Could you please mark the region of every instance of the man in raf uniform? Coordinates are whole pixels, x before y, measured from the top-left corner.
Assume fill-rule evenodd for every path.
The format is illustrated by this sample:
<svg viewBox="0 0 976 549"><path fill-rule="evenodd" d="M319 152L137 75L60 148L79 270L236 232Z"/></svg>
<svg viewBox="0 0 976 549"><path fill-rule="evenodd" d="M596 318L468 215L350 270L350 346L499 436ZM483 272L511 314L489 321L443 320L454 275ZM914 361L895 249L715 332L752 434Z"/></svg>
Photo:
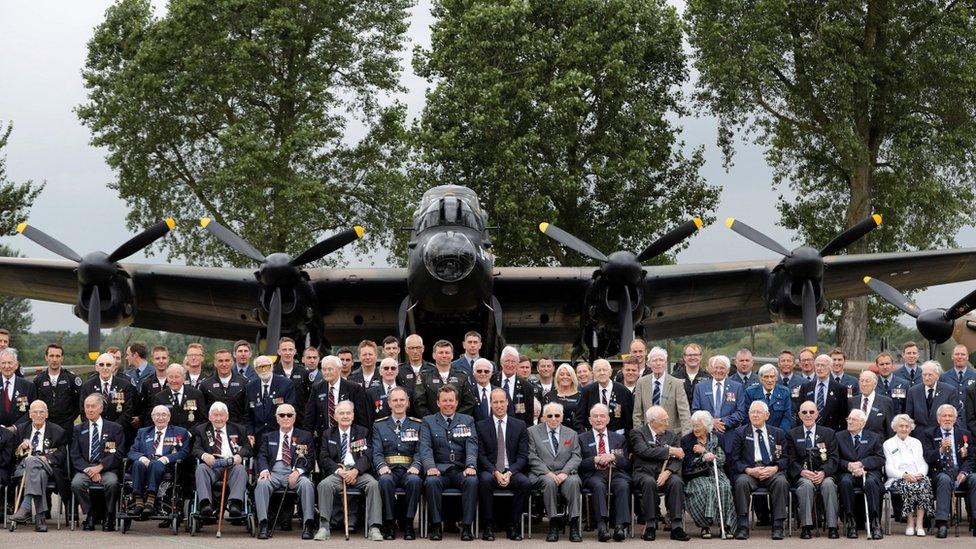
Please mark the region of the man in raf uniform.
<svg viewBox="0 0 976 549"><path fill-rule="evenodd" d="M819 425L817 419L818 413L816 404L811 401L804 401L800 406L799 414L800 424L788 433L792 443L787 445L789 457L788 475L796 489L801 527L800 539L811 539L813 527L813 511L818 493L822 499L829 539L839 538L837 523L838 513L838 502L837 487L833 477L838 467L835 433L832 429Z"/></svg>
<svg viewBox="0 0 976 549"><path fill-rule="evenodd" d="M659 491L664 494L666 507L671 521L670 539L680 541L686 541L690 539L683 529L684 501L684 484L681 474L682 462L684 455L679 434L669 430L669 419L665 410L659 406L652 406L645 414L647 424L630 431L630 447L633 453L633 464L635 488L642 491L642 506L645 522L645 529L642 536L642 540L649 541L656 539L658 500Z"/></svg>
<svg viewBox="0 0 976 549"><path fill-rule="evenodd" d="M229 415L228 421L241 426L245 425L247 408L246 403L246 389L247 379L237 373L233 368L233 357L229 350L221 349L214 353L214 374L201 382L200 387L203 394L206 408L209 411L215 402L221 402L225 404Z"/></svg>
<svg viewBox="0 0 976 549"><path fill-rule="evenodd" d="M310 476L315 464L315 449L312 434L294 427L296 418L295 408L290 404L279 404L274 413L278 424L275 429L264 432L259 440L257 465L256 470L260 472L254 491L256 515L259 523L257 539L269 539L269 507L273 490L283 488L294 491L300 499L303 517L302 539L309 540L313 538L315 507L315 488ZM259 357L255 361L255 369L260 376L263 366L257 365ZM270 358L268 358L266 372L270 374L271 370Z"/></svg>
<svg viewBox="0 0 976 549"><path fill-rule="evenodd" d="M424 418L420 433L419 456L426 472L425 495L429 510L431 524L430 541L439 541L443 538L442 527L443 518L442 507L442 495L445 488L456 488L461 490L462 524L461 541L469 541L473 539L472 525L475 518L478 494L477 470L478 444L472 417L458 412L458 390L454 384L444 384L439 387L436 400L439 411Z"/></svg>
<svg viewBox="0 0 976 549"><path fill-rule="evenodd" d="M388 396L391 391L398 386L397 381L397 377L399 370L396 360L391 358L384 358L378 367L381 379L379 383L372 385L366 392L366 399L371 411L373 418L382 418L388 416L390 412L388 401Z"/></svg>
<svg viewBox="0 0 976 549"><path fill-rule="evenodd" d="M468 376L469 378L473 378L473 368L475 361L480 358L480 350L482 346L482 339L480 334L476 331L469 331L464 335L463 342L464 353L452 362L452 366L462 369Z"/></svg>
<svg viewBox="0 0 976 549"><path fill-rule="evenodd" d="M86 516L82 529L86 531L93 531L95 527L95 520L90 498L90 487L95 484L101 485L104 492L106 514L102 522L102 531L115 531L115 503L117 499L123 457L124 437L123 428L118 424L101 418L104 402L99 394L91 394L84 401L85 420L73 428L74 433L70 447L70 455L72 467L76 472L71 482L71 489Z"/></svg>
<svg viewBox="0 0 976 549"><path fill-rule="evenodd" d="M559 533L565 521L558 513L558 496L562 495L567 502L568 520L570 528L570 542L582 542L579 524L580 510L579 496L581 485L578 470L581 460L577 433L567 425L563 425L564 406L557 402L550 402L543 407L542 422L528 429L529 447L530 481L536 489L541 491L545 508L550 521L546 541L555 542L559 540Z"/></svg>
<svg viewBox="0 0 976 549"><path fill-rule="evenodd" d="M766 423L787 433L794 425L794 417L791 393L787 387L779 382L779 376L775 367L769 363L759 368L759 383L749 386L744 393L744 397L741 402L741 416L747 417L749 408L753 401L762 401L766 403L770 414ZM731 441L727 439L726 444L727 449Z"/></svg>
<svg viewBox="0 0 976 549"><path fill-rule="evenodd" d="M39 532L47 532L45 514L48 510L46 492L49 479L54 479L58 487L58 493L67 495L69 491L65 470L69 434L57 425L47 421L48 411L46 403L37 399L30 404L29 421L18 425L17 430L18 439L23 441L17 449L18 454L26 456L18 466L18 471L24 476L21 507L9 519L14 522L24 522L30 518L32 507L35 513L35 530Z"/></svg>
<svg viewBox="0 0 976 549"><path fill-rule="evenodd" d="M234 353L234 363L233 368L235 372L249 381L257 378L257 375L250 363L252 354L249 343L244 340L239 340L234 343L233 351Z"/></svg>
<svg viewBox="0 0 976 549"><path fill-rule="evenodd" d="M434 368L434 364L424 360L423 355L425 348L422 338L416 334L412 334L405 339L405 348L407 357L407 361L401 364L399 376L401 386L408 387L412 394L413 388L421 382L420 378L422 373L427 370Z"/></svg>
<svg viewBox="0 0 976 549"><path fill-rule="evenodd" d="M79 393L82 382L81 378L73 373L62 368L63 348L57 344L49 344L46 349L45 358L48 368L36 376L33 381L37 398L45 402L51 412L49 421L58 425L68 433L72 432L75 420L79 415L78 411Z"/></svg>
<svg viewBox="0 0 976 549"><path fill-rule="evenodd" d="M201 391L185 383L186 370L182 365L174 364L167 369L167 386L154 397L153 406L162 405L168 407L170 411L170 424L189 430L193 429L197 425L206 421L205 413L206 411L204 398Z"/></svg>
<svg viewBox="0 0 976 549"><path fill-rule="evenodd" d="M294 388L296 403L296 409L300 414L304 412L308 399L311 384L309 376L309 370L302 364L295 361L297 350L294 340L289 337L282 337L279 341L278 353L279 359L274 367L275 375L286 377L292 382Z"/></svg>
<svg viewBox="0 0 976 549"><path fill-rule="evenodd" d="M129 367L125 369L123 373L130 381L134 387L139 387L144 381L152 376L153 369L149 364L147 360L148 353L146 344L142 342L132 342L126 349L126 357Z"/></svg>
<svg viewBox="0 0 976 549"><path fill-rule="evenodd" d="M368 429L372 428L371 415L367 404L365 391L360 385L341 378L340 371L340 362L337 356L328 355L321 360L321 372L324 379L313 386L307 403L303 421L304 429L313 433L315 437L319 437L327 430L336 425L335 414L336 407L340 402L348 400L352 402L354 407L354 423Z"/></svg>
<svg viewBox="0 0 976 549"><path fill-rule="evenodd" d="M301 363L309 372L308 378L309 388L322 379L319 368L320 358L319 350L313 346L309 346L304 349L302 353Z"/></svg>
<svg viewBox="0 0 976 549"><path fill-rule="evenodd" d="M372 443L372 458L373 468L377 475L380 493L382 497L384 529L383 536L386 540L395 539L396 529L394 510L396 488L405 489L406 506L405 515L401 521L405 540L414 540L416 536L413 524L418 505L423 483L421 476L422 466L418 453L419 435L422 423L416 418L408 417L406 413L409 403L409 395L404 387L396 387L391 390L386 401L390 410L390 416L377 420L373 428ZM389 359L396 367L396 360L384 358L384 364Z"/></svg>
<svg viewBox="0 0 976 549"><path fill-rule="evenodd" d="M912 341L908 341L903 344L902 356L906 362L895 370L894 375L903 379L908 382L909 389L920 383L922 379L921 375L922 373L918 360L920 356L919 348L916 343Z"/></svg>
<svg viewBox="0 0 976 549"><path fill-rule="evenodd" d="M888 352L880 352L875 359L875 363L878 369L877 380L877 393L892 399L892 416L904 413L907 393L910 386L907 380L894 374L894 363L893 358Z"/></svg>
<svg viewBox="0 0 976 549"><path fill-rule="evenodd" d="M11 349L5 349L0 352L0 403L0 426L9 427L28 422L28 413L30 404L36 399L35 387L31 382L14 374L18 368L17 354Z"/></svg>
<svg viewBox="0 0 976 549"><path fill-rule="evenodd" d="M193 456L202 462L196 467L195 482L200 514L209 517L214 516L214 504L221 504L213 495L213 484L227 471L227 508L232 519L243 517L247 473L242 463L244 458L252 456L253 452L242 426L228 422L229 414L225 403L217 401L209 409L209 422L202 423L194 428L192 452ZM217 513L222 513L224 509L217 509Z"/></svg>
<svg viewBox="0 0 976 549"><path fill-rule="evenodd" d="M115 359L111 354L103 353L96 360L95 368L98 375L90 378L82 386L80 392L80 408L83 408L84 399L89 395L95 393L101 394L104 402L102 417L107 420L120 424L126 429L131 427L131 421L135 414L135 391L127 377L114 375L115 367Z"/></svg>
<svg viewBox="0 0 976 549"><path fill-rule="evenodd" d="M844 386L848 397L855 396L859 394L858 380L852 375L845 373L846 361L846 353L839 347L832 350L829 355L831 359L831 375L832 380Z"/></svg>
<svg viewBox="0 0 976 549"><path fill-rule="evenodd" d="M508 409L507 414L521 420L527 425L533 425L535 416L534 409L534 402L535 388L527 379L522 378L516 374L519 357L518 351L513 347L507 346L502 351L500 359L501 370L494 373L491 380L492 385L502 389L507 393L508 403Z"/></svg>
<svg viewBox="0 0 976 549"><path fill-rule="evenodd" d="M462 370L451 367L451 360L453 356L453 348L450 342L441 340L434 344L435 365L433 369L428 369L421 372L420 377L420 382L415 388L414 399L412 409L417 416L422 417L436 413L440 386L452 385L457 389L459 401L457 405L457 412L470 417L476 404L470 380Z"/></svg>
<svg viewBox="0 0 976 549"><path fill-rule="evenodd" d="M290 380L281 376L274 375L272 362L270 357L262 355L254 358L254 367L257 377L248 382L246 389L246 396L248 411L248 426L250 433L256 440L260 440L263 434L268 431L276 431L278 426L275 414L277 407L283 404L296 405L293 386Z"/></svg>

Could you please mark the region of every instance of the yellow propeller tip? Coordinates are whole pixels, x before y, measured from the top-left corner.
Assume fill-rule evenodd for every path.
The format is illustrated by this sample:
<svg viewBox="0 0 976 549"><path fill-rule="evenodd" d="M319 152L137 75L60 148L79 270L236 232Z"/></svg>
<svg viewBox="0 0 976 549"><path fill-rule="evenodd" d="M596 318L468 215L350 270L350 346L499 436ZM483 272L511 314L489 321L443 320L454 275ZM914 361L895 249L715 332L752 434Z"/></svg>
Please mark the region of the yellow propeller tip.
<svg viewBox="0 0 976 549"><path fill-rule="evenodd" d="M545 222L539 224L539 228L542 233L546 233L547 230L549 226L549 223Z"/></svg>
<svg viewBox="0 0 976 549"><path fill-rule="evenodd" d="M692 219L698 229L702 229L704 225L703 221L700 217L696 217Z"/></svg>
<svg viewBox="0 0 976 549"><path fill-rule="evenodd" d="M211 222L211 218L205 217L200 219L200 226L204 228L206 228L209 224Z"/></svg>
<svg viewBox="0 0 976 549"><path fill-rule="evenodd" d="M100 356L100 352L95 351L87 353L90 360L95 361Z"/></svg>
<svg viewBox="0 0 976 549"><path fill-rule="evenodd" d="M361 226L357 225L358 226L354 226L354 229L358 238L362 238L365 233L365 229Z"/></svg>
<svg viewBox="0 0 976 549"><path fill-rule="evenodd" d="M805 348L809 350L813 353L816 354L817 350L818 350L818 346L814 345L815 346L808 346Z"/></svg>
<svg viewBox="0 0 976 549"><path fill-rule="evenodd" d="M874 221L878 227L879 226L882 225L882 215L878 214L874 214L871 216Z"/></svg>
<svg viewBox="0 0 976 549"><path fill-rule="evenodd" d="M727 228L731 228L735 222L735 218L731 217L730 217L725 220L725 224Z"/></svg>
<svg viewBox="0 0 976 549"><path fill-rule="evenodd" d="M268 355L272 362L272 364L276 363L278 359L278 355Z"/></svg>
<svg viewBox="0 0 976 549"><path fill-rule="evenodd" d="M16 229L17 233L23 233L25 229L26 231L27 226L27 222L22 222L17 225Z"/></svg>
<svg viewBox="0 0 976 549"><path fill-rule="evenodd" d="M170 217L165 219L166 224L169 229L169 230L173 230L176 226L176 222L174 218Z"/></svg>
<svg viewBox="0 0 976 549"><path fill-rule="evenodd" d="M872 279L873 278L869 276L865 276L864 278L863 276L863 281L865 284L869 284L869 283Z"/></svg>

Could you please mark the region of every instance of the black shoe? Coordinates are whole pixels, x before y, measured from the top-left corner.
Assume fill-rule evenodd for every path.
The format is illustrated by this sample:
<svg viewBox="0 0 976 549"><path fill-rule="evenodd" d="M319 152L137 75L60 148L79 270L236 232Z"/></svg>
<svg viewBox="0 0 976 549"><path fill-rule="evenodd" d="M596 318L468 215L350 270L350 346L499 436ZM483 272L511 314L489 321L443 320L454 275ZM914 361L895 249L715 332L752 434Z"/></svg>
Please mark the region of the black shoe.
<svg viewBox="0 0 976 549"><path fill-rule="evenodd" d="M414 528L412 524L411 524L404 527L404 535L403 540L415 540L416 536Z"/></svg>
<svg viewBox="0 0 976 549"><path fill-rule="evenodd" d="M690 537L684 530L681 526L676 526L671 529L670 535L670 539L676 541L689 541ZM652 534L653 536L653 529Z"/></svg>
<svg viewBox="0 0 976 549"><path fill-rule="evenodd" d="M83 522L82 525L82 531L95 531L95 522L93 514L89 514Z"/></svg>
<svg viewBox="0 0 976 549"><path fill-rule="evenodd" d="M387 521L384 525L382 529L383 537L384 540L394 540L396 536L396 525L395 521Z"/></svg>
<svg viewBox="0 0 976 549"><path fill-rule="evenodd" d="M474 538L472 531L472 526L469 524L463 524L461 530L461 538L460 536L461 541L472 541Z"/></svg>
<svg viewBox="0 0 976 549"><path fill-rule="evenodd" d="M291 517L289 517L283 521L279 525L279 530L285 532L289 532L293 530L292 524Z"/></svg>
<svg viewBox="0 0 976 549"><path fill-rule="evenodd" d="M208 499L200 500L198 511L201 516L206 517L213 517L214 513L214 509L211 503Z"/></svg>
<svg viewBox="0 0 976 549"><path fill-rule="evenodd" d="M598 525L597 529L598 535L598 541L602 542L606 542L611 539L611 535L609 531L605 522L601 521Z"/></svg>
<svg viewBox="0 0 976 549"><path fill-rule="evenodd" d="M507 532L507 539L513 541L522 541L523 537L521 534L520 530L513 527L510 527Z"/></svg>
<svg viewBox="0 0 976 549"><path fill-rule="evenodd" d="M881 528L880 523L878 519L873 519L870 521L871 537L874 540L879 540L883 539L883 532Z"/></svg>
<svg viewBox="0 0 976 549"><path fill-rule="evenodd" d="M104 518L102 524L102 532L114 532L116 529L116 518L114 514L107 514Z"/></svg>
<svg viewBox="0 0 976 549"><path fill-rule="evenodd" d="M549 529L545 541L548 542L559 542L559 537L560 529L558 523L556 523L556 519L550 519Z"/></svg>
<svg viewBox="0 0 976 549"><path fill-rule="evenodd" d="M570 520L570 531L569 536L570 542L576 542L574 543L582 542L582 537L579 526L579 521L578 517L572 517Z"/></svg>
<svg viewBox="0 0 976 549"><path fill-rule="evenodd" d="M494 541L495 538L492 527L490 525L485 527L480 538L484 541Z"/></svg>
<svg viewBox="0 0 976 549"><path fill-rule="evenodd" d="M429 541L441 541L443 538L442 526L439 522L438 524L431 525L431 530L428 537Z"/></svg>
<svg viewBox="0 0 976 549"><path fill-rule="evenodd" d="M244 517L244 509L243 502L237 499L233 499L228 502L227 509L231 520L239 519Z"/></svg>
<svg viewBox="0 0 976 549"><path fill-rule="evenodd" d="M828 528L827 533L828 538L831 539L838 539L839 537L839 529L835 527L831 528Z"/></svg>
<svg viewBox="0 0 976 549"><path fill-rule="evenodd" d="M735 540L745 540L749 539L749 527L740 527L737 531L735 535Z"/></svg>
<svg viewBox="0 0 976 549"><path fill-rule="evenodd" d="M941 539L946 539L948 531L946 523L942 522L937 525L937 529L936 538Z"/></svg>
<svg viewBox="0 0 976 549"><path fill-rule="evenodd" d="M268 531L268 520L262 520L259 525L257 539L262 540L267 540L269 536Z"/></svg>
<svg viewBox="0 0 976 549"><path fill-rule="evenodd" d="M305 520L303 528L301 538L303 540L312 540L316 529L316 520Z"/></svg>
<svg viewBox="0 0 976 549"><path fill-rule="evenodd" d="M801 530L800 537L800 539L804 539L804 540L813 538L812 537L812 527L810 526L803 526Z"/></svg>
<svg viewBox="0 0 976 549"><path fill-rule="evenodd" d="M656 528L648 526L649 527L645 527L644 531L641 537L642 540L647 541L654 541L656 538Z"/></svg>
<svg viewBox="0 0 976 549"><path fill-rule="evenodd" d="M856 523L853 516L846 516L845 523L846 535L848 539L857 539L858 536Z"/></svg>
<svg viewBox="0 0 976 549"><path fill-rule="evenodd" d="M771 538L774 540L780 540L784 539L784 530L782 525L773 526Z"/></svg>

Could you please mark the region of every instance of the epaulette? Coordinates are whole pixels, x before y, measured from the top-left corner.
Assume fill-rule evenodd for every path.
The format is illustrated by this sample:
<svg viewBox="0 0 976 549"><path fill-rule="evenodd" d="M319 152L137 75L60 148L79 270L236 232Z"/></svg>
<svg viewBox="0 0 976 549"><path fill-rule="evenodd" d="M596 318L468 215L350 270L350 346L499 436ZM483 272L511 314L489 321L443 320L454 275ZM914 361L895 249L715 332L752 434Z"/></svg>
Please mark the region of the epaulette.
<svg viewBox="0 0 976 549"><path fill-rule="evenodd" d="M407 416L407 420L408 419L415 421L419 423L422 423L422 420L415 417L409 416Z"/></svg>

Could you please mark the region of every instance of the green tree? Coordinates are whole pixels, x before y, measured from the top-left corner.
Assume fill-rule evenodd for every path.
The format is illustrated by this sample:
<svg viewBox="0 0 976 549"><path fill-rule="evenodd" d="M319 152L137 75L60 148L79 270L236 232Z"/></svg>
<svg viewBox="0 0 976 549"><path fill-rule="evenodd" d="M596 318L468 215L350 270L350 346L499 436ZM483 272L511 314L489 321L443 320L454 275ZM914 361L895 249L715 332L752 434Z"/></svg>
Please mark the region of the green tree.
<svg viewBox="0 0 976 549"><path fill-rule="evenodd" d="M432 84L420 122L415 127L418 166L415 181L419 188L449 183L466 185L477 191L495 229L493 243L499 263L508 265L583 264L591 261L570 253L538 233L538 222L550 221L608 253L622 248L638 252L657 236L695 214L708 214L716 204L718 189L706 184L698 173L703 161L700 148L686 156L674 119L683 114L681 86L687 79L680 18L663 0L437 0L433 4L432 48L415 52L414 69Z"/></svg>
<svg viewBox="0 0 976 549"><path fill-rule="evenodd" d="M363 0L356 2L273 0L170 0L166 16L155 17L149 0L120 0L110 8L91 39L83 77L90 96L76 113L93 134L92 145L107 148L107 163L118 173L111 185L130 206L128 225L137 230L170 215L187 220L207 216L234 230L264 252L283 251L296 254L324 236L358 222L368 227L367 239L359 241L359 252L386 243L404 217L403 178L398 171L404 148L392 139L401 138L406 109L395 103L384 106L386 94L399 90L399 56L407 30L406 11L412 0ZM239 256L200 230L184 230L158 243L161 248L192 263L250 265L250 260ZM350 135L360 123L366 134L357 142Z"/></svg>
<svg viewBox="0 0 976 549"><path fill-rule="evenodd" d="M11 346L18 349L22 336L30 330L33 322L30 300L22 298L0 295L0 327L8 330L11 335ZM5 245L0 245L0 257L22 257L16 251Z"/></svg>
<svg viewBox="0 0 976 549"><path fill-rule="evenodd" d="M849 248L852 253L891 251L953 245L957 228L968 224L975 203L973 182L976 169L976 7L971 2L912 0L834 0L807 2L776 0L689 0L685 13L699 77L696 96L700 104L720 119L720 143L730 163L736 135L754 140L766 148L766 159L774 168L782 224L813 244L824 245L833 235L878 211L885 217L885 226ZM837 326L839 343L855 358L864 358L869 321L886 315L874 307L869 315L867 297L843 301Z"/></svg>
<svg viewBox="0 0 976 549"><path fill-rule="evenodd" d="M20 183L9 181L6 172L6 157L2 151L6 146L13 128L12 124L8 123L5 128L0 123L0 236L4 236L14 234L16 226L26 218L29 209L37 195L42 191L44 184L35 184L31 181ZM7 255L14 255L8 251Z"/></svg>

